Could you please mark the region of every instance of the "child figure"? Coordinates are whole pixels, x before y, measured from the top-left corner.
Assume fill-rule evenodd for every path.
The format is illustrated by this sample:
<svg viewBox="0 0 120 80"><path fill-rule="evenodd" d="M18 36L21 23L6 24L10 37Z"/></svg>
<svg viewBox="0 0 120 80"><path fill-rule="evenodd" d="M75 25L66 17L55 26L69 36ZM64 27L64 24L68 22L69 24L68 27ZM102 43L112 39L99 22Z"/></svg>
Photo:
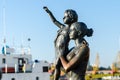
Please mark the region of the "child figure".
<svg viewBox="0 0 120 80"><path fill-rule="evenodd" d="M69 31L71 24L75 23L76 21L77 23L78 17L78 16L76 12L74 10L70 9L66 10L64 14L63 20L64 24L63 24L56 20L56 19L53 15L51 11L46 7L43 7L43 8L49 15L51 19L56 26L60 28L58 31L58 32L57 36L54 42L56 55L57 55L56 58L57 56L56 60L55 65L54 80L58 80L60 76L60 69L62 66L59 56L60 53L66 60L66 56L69 51L68 46L70 40L69 35Z"/></svg>

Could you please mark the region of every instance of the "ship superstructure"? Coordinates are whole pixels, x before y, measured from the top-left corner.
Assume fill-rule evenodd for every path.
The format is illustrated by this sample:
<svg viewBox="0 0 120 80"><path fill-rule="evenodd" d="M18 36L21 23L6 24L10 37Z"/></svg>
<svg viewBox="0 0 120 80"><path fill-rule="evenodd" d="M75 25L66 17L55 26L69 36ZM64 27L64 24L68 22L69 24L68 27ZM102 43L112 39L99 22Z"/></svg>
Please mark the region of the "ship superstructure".
<svg viewBox="0 0 120 80"><path fill-rule="evenodd" d="M0 55L0 67L2 74L2 79L0 80L50 80L50 76L48 72L49 64L47 61L40 61L38 60L32 61L32 56L29 52L29 47L27 52L26 50L26 49L24 50L24 48L21 49L24 51L26 51L26 52L21 52L20 50L20 53L15 53L13 48L6 47L6 53L3 52L5 52L4 50L5 48L2 49L2 53Z"/></svg>

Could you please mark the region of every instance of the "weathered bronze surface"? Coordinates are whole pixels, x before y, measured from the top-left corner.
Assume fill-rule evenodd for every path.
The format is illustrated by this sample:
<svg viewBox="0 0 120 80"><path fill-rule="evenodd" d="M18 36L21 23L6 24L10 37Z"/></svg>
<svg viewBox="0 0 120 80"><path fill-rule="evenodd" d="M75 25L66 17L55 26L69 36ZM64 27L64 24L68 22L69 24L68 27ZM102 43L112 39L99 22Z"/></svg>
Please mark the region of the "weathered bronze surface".
<svg viewBox="0 0 120 80"><path fill-rule="evenodd" d="M78 16L76 12L74 10L70 9L66 10L64 14L63 20L64 24L63 24L56 20L56 19L52 13L47 7L43 7L43 8L49 15L51 19L56 26L60 28L58 31L58 33L54 43L55 43L55 51L57 56L55 66L54 80L58 80L60 75L60 71L61 67L65 69L67 77L70 80L85 80L85 73L87 66L87 65L89 58L89 47L87 41L83 37L87 35L88 37L92 36L93 32L93 30L92 29L88 29L85 23L81 22L77 22L78 20ZM68 47L70 40L74 40L75 42L75 47L70 49Z"/></svg>

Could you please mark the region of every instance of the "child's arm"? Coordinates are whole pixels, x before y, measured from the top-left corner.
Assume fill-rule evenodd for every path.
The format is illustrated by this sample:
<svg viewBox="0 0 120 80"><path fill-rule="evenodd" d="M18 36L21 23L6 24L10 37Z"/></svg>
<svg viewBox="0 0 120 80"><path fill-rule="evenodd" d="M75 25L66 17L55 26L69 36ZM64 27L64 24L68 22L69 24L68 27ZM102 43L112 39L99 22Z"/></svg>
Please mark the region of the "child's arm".
<svg viewBox="0 0 120 80"><path fill-rule="evenodd" d="M54 24L58 26L60 28L62 28L64 25L58 21L56 19L50 10L45 6L43 8L49 15Z"/></svg>

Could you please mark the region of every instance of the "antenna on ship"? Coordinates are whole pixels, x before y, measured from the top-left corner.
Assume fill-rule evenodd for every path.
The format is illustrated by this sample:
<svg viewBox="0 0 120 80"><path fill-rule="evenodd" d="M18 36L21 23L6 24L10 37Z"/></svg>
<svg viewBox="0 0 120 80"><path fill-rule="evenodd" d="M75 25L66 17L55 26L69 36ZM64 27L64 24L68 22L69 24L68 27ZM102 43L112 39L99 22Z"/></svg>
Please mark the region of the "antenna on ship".
<svg viewBox="0 0 120 80"><path fill-rule="evenodd" d="M22 39L21 48L21 54L25 54L23 44L23 34L22 32L22 36L21 39L22 37L21 41Z"/></svg>
<svg viewBox="0 0 120 80"><path fill-rule="evenodd" d="M28 38L28 52L30 55L31 49L30 44L31 38Z"/></svg>
<svg viewBox="0 0 120 80"><path fill-rule="evenodd" d="M4 34L3 43L4 46L3 49L4 47L3 51L4 49L3 53L6 54L6 25L5 21L6 23L5 11L5 0L4 0L3 13L3 36Z"/></svg>

